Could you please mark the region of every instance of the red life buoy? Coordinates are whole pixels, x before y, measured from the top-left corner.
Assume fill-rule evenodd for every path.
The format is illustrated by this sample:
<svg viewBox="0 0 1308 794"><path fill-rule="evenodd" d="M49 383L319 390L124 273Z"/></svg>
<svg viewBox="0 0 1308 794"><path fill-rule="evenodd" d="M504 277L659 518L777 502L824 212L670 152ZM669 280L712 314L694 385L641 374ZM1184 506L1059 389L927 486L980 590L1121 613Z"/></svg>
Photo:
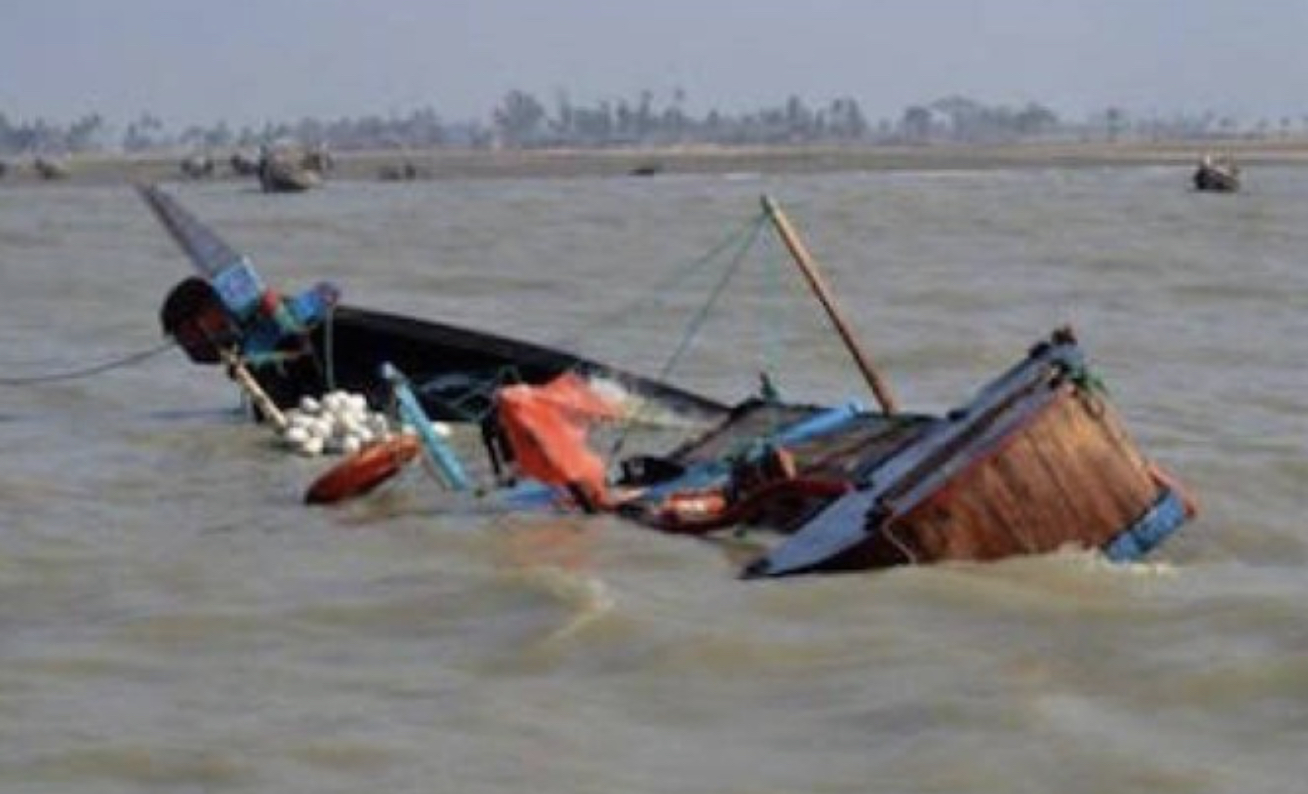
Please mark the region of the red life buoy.
<svg viewBox="0 0 1308 794"><path fill-rule="evenodd" d="M367 493L395 475L419 454L421 446L417 436L402 434L392 439L367 446L335 466L315 481L305 494L304 501L309 504L330 504Z"/></svg>

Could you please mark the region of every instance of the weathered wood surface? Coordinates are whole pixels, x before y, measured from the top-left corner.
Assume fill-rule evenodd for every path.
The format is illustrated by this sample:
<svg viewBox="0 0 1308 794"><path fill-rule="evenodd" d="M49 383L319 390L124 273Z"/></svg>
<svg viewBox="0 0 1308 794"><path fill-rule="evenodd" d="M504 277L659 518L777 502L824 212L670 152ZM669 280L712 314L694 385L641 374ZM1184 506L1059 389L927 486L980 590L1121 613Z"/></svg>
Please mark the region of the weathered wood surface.
<svg viewBox="0 0 1308 794"><path fill-rule="evenodd" d="M946 485L901 515L890 517L865 553L883 564L936 562L953 559L991 560L1016 554L1047 553L1068 545L1089 548L1101 546L1146 512L1156 499L1158 490L1145 461L1128 436L1117 414L1105 400L1064 383L1055 395L991 450L968 450L962 466Z"/></svg>

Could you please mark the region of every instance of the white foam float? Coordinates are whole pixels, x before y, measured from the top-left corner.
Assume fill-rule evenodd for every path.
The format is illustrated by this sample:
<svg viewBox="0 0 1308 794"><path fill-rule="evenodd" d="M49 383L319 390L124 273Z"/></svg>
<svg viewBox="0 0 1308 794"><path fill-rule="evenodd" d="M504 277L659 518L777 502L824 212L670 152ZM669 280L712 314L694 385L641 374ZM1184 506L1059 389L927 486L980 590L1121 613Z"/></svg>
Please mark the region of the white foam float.
<svg viewBox="0 0 1308 794"><path fill-rule="evenodd" d="M370 410L363 395L335 389L319 398L308 396L302 397L297 407L286 412L287 425L280 435L280 441L285 447L302 455L312 457L324 454L352 454L372 443L391 439L397 433L414 433L413 427L398 426L384 413ZM432 422L433 430L442 437L448 437L451 431L448 425L438 422Z"/></svg>

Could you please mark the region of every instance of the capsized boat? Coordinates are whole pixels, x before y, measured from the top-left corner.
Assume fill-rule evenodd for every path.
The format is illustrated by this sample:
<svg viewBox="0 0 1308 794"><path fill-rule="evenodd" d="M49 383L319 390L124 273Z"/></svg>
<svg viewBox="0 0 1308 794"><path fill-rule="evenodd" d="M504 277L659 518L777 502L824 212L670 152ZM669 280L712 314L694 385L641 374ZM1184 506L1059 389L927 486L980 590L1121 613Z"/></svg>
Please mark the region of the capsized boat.
<svg viewBox="0 0 1308 794"><path fill-rule="evenodd" d="M1066 547L1098 549L1114 561L1141 559L1195 513L1194 503L1180 485L1139 451L1088 366L1071 330L1064 327L1034 346L1027 356L958 407L942 416L870 411L855 402L833 407L791 405L757 397L741 403L719 424L663 455L638 455L619 461L617 479L605 480L608 462L584 445L581 424L606 417L606 410L575 399L575 384L506 388L497 414L508 459L525 475L559 489L559 499L588 511L605 510L667 533L697 535L748 528L766 530L767 551L749 564L743 575L753 578L1050 553Z"/></svg>
<svg viewBox="0 0 1308 794"><path fill-rule="evenodd" d="M265 285L248 257L239 253L158 186L139 186L140 195L193 264L197 273L174 287L160 311L164 332L175 336L195 363L229 365L237 359L278 408L295 407L304 396L318 397L337 388L364 394L375 407L388 400L391 389L381 370L388 363L409 377L421 407L432 419L457 422L481 420L497 387L509 383L544 383L567 371L614 385L632 398L690 418L717 418L727 407L710 398L566 351L487 332L342 304L337 287L324 283L292 296L283 296Z"/></svg>
<svg viewBox="0 0 1308 794"><path fill-rule="evenodd" d="M902 411L869 357L852 335L813 261L779 207L765 197L764 208L879 403L874 411L857 402L832 407L784 403L765 378L760 394L729 409L711 400L552 349L446 326L338 306L334 289L323 284L287 300L265 289L250 264L156 187L141 192L200 271L171 292L160 315L164 326L198 363L226 363L239 379L248 364L256 381L283 402L316 392L326 380L349 381L381 406L403 386L402 403L413 413L451 411L450 395L477 394L486 403L477 409L492 470L502 488L488 489L507 506L548 503L567 510L606 512L667 533L706 536L725 530L760 530L761 550L740 572L748 579L1048 553L1067 546L1098 550L1115 561L1140 559L1179 528L1196 510L1182 486L1137 449L1070 329L1058 329L957 408L941 416ZM668 450L619 456L620 442L603 455L592 446L597 427L625 429L649 404L694 412L714 423ZM349 486L336 492L366 492L399 468L394 453L366 450L328 474ZM608 383L616 382L647 399L635 410ZM501 376L506 361L518 371L511 383ZM438 458L453 451L426 440Z"/></svg>
<svg viewBox="0 0 1308 794"><path fill-rule="evenodd" d="M1141 559L1195 513L1195 506L1182 487L1138 450L1088 364L1071 328L1058 329L962 405L942 416L901 412L867 355L856 345L808 254L779 208L765 198L765 207L864 374L881 409L871 412L857 403L833 407L782 404L767 393L739 404L717 425L666 453L608 461L588 445L590 427L615 419L617 412L565 376L543 386L512 386L496 397L497 463L555 490L559 503L590 512L608 511L665 532L700 535L746 527L768 529L773 542L742 571L747 578L868 569L956 560L993 560L1015 555L1048 553L1066 547L1097 549L1114 561Z"/></svg>

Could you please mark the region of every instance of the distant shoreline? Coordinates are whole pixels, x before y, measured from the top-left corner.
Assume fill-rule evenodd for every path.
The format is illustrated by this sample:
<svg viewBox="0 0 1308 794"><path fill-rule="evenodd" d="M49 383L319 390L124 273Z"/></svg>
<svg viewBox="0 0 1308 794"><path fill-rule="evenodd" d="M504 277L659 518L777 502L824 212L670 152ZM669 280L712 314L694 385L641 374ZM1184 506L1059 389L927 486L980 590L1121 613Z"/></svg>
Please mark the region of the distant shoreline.
<svg viewBox="0 0 1308 794"><path fill-rule="evenodd" d="M380 181L383 169L412 165L418 179L542 178L621 176L642 172L660 174L762 173L769 174L906 170L978 170L1003 168L1090 167L1163 165L1190 167L1204 151L1230 152L1242 165L1308 165L1308 138L1273 141L1081 143L1024 144L980 146L934 144L925 146L845 146L695 147L553 150L431 150L338 152L332 179ZM181 155L150 154L145 156L80 154L61 160L68 166L68 177L51 183L100 184L186 181L180 170ZM33 171L31 158L6 157L7 173L0 180L0 186L44 181ZM232 174L225 157L217 159L214 180L250 180Z"/></svg>

